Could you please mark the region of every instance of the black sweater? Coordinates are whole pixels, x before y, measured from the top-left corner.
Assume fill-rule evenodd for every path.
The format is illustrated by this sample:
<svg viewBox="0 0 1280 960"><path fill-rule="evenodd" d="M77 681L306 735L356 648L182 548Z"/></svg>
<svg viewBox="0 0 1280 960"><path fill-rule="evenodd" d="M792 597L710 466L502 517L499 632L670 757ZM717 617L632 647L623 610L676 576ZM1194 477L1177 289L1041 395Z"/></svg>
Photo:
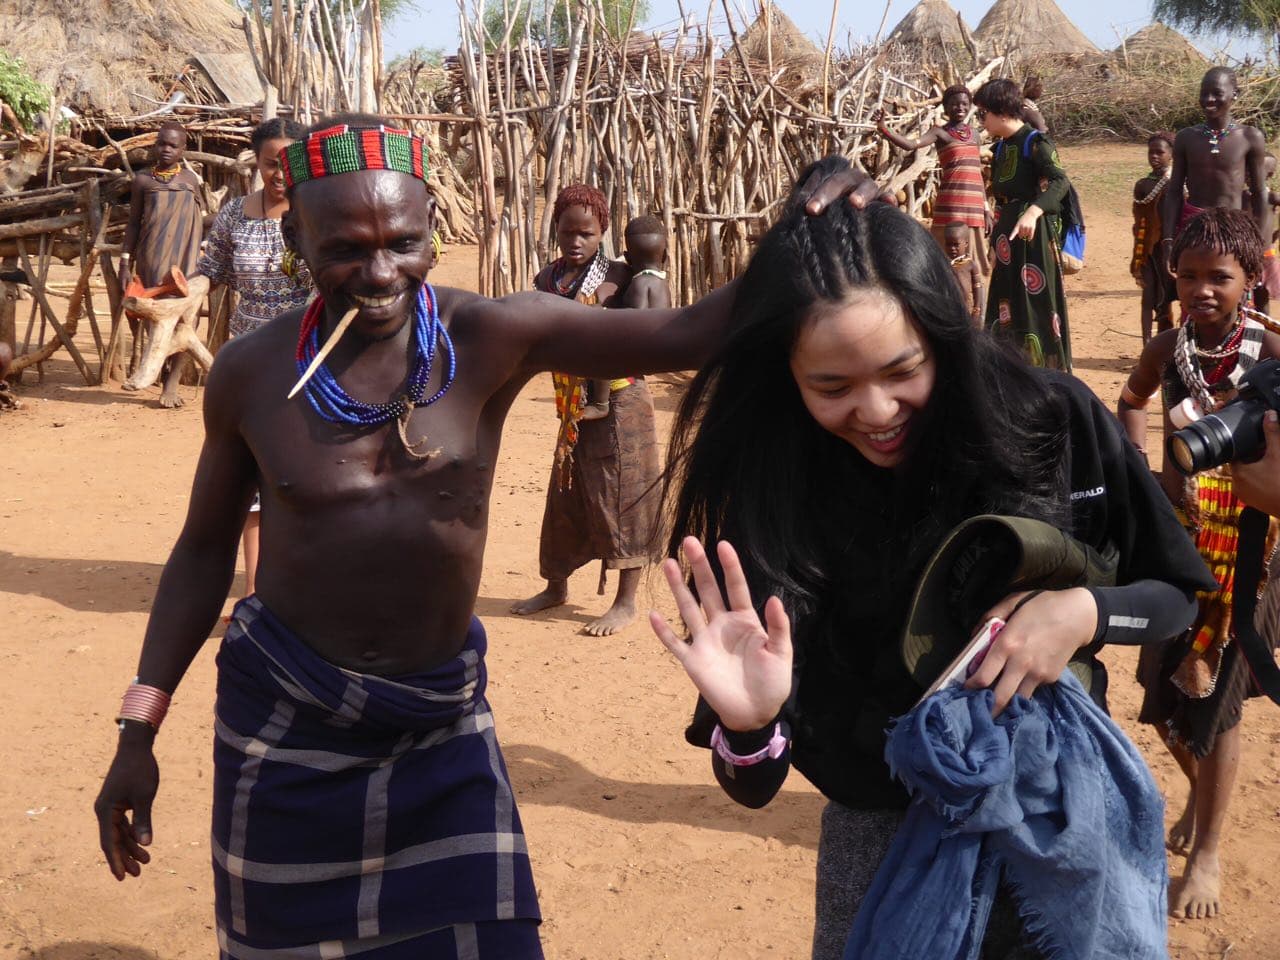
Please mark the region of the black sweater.
<svg viewBox="0 0 1280 960"><path fill-rule="evenodd" d="M1213 580L1141 455L1128 442L1113 416L1080 380L1046 371L1052 389L1061 395L1069 412L1069 476L1070 532L1080 541L1101 550L1113 545L1120 555L1116 587L1092 590L1099 607L1099 629L1087 654L1093 677L1091 693L1105 709L1106 670L1094 654L1104 642L1138 643L1161 640L1183 631L1195 615L1195 591L1214 588ZM792 763L828 798L854 808L902 808L908 795L890 776L882 755L889 720L909 710L922 691L908 676L898 646L910 599L908 590L899 595L869 597L845 644L805 644L798 628L792 695L779 718L793 743L779 759L741 768L728 768L717 755L712 757L716 778L731 797L749 807L763 806L778 792ZM700 699L686 737L694 744L706 746L717 718ZM744 755L762 748L774 730L772 724L760 731L726 734L731 751Z"/></svg>

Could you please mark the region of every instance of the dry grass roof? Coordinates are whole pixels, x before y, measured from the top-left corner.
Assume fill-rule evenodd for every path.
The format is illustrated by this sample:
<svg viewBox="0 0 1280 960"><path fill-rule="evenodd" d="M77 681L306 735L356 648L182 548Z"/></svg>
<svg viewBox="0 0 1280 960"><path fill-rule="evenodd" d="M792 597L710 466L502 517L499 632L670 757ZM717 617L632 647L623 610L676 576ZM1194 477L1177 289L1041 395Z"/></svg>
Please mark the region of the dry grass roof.
<svg viewBox="0 0 1280 960"><path fill-rule="evenodd" d="M789 65L823 60L823 53L774 3L766 2L757 18L739 38L739 45L747 56L765 62L772 62L778 65Z"/></svg>
<svg viewBox="0 0 1280 960"><path fill-rule="evenodd" d="M1163 65L1208 64L1208 60L1184 35L1160 22L1154 22L1129 36L1113 53L1121 63L1134 68Z"/></svg>
<svg viewBox="0 0 1280 960"><path fill-rule="evenodd" d="M946 0L920 0L894 28L888 38L888 42L895 42L905 45L917 45L933 43L958 46L964 43L960 25L960 15Z"/></svg>
<svg viewBox="0 0 1280 960"><path fill-rule="evenodd" d="M1023 57L1067 54L1084 55L1100 53L1098 49L1070 20L1052 0L996 0L973 33L974 37L986 46L987 52L993 54L1014 54Z"/></svg>
<svg viewBox="0 0 1280 960"><path fill-rule="evenodd" d="M193 53L248 53L239 11L229 0L19 0L0 6L0 36L4 36L6 49L20 56L37 80L56 91L59 101L83 114L130 115L154 110Z"/></svg>

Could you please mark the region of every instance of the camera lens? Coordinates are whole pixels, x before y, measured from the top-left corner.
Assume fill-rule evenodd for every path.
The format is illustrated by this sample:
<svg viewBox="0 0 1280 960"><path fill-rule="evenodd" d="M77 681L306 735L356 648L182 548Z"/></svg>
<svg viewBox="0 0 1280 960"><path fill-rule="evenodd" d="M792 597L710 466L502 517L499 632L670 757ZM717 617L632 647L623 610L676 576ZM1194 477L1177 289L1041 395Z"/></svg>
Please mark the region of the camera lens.
<svg viewBox="0 0 1280 960"><path fill-rule="evenodd" d="M1234 458L1234 441L1231 429L1218 414L1211 414L1170 435L1167 445L1167 452L1178 470L1187 476L1222 464Z"/></svg>

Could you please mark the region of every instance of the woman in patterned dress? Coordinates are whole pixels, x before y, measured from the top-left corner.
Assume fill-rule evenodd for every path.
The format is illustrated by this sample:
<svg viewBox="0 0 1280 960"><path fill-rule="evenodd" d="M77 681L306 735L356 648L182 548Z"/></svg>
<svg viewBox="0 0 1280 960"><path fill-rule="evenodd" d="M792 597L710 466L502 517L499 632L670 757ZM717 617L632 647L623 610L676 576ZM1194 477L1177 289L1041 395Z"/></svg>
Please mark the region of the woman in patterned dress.
<svg viewBox="0 0 1280 960"><path fill-rule="evenodd" d="M997 203L996 222L992 232L993 267L988 292L986 323L994 335L1010 340L1026 351L1031 364L1071 371L1071 357L1066 305L1059 258L1059 215L1071 186L1053 143L1023 120L1023 94L1012 80L1002 79L987 82L974 94L978 120L990 136L997 138L992 165L992 191Z"/></svg>
<svg viewBox="0 0 1280 960"><path fill-rule="evenodd" d="M941 168L941 181L933 209L931 233L942 248L946 249L945 233L949 225L959 223L970 229L970 249L985 277L991 270L986 235L991 225L980 159L979 140L974 127L967 122L971 107L971 94L965 85L953 85L942 93L942 105L948 121L927 131L919 140L913 141L891 130L885 125L881 111L874 116L878 130L886 139L902 150L915 151L932 145L936 147Z"/></svg>
<svg viewBox="0 0 1280 960"><path fill-rule="evenodd" d="M238 294L238 303L229 323L228 338L246 335L273 318L306 303L312 288L310 275L302 263L285 272L285 246L279 223L289 207L279 156L282 150L299 137L303 129L292 121L276 118L258 125L250 138L263 188L246 196L234 198L221 208L209 232L206 248L197 265L197 272L208 277L213 284L226 284ZM255 592L260 522L259 503L256 496L245 524L243 541L246 575L246 596Z"/></svg>

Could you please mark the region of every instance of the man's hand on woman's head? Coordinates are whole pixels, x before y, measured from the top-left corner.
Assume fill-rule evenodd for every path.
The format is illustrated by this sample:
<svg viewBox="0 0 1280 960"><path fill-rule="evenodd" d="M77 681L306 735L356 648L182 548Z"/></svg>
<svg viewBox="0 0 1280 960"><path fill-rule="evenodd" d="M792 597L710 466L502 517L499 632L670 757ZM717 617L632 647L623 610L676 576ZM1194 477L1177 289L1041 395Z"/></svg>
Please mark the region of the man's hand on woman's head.
<svg viewBox="0 0 1280 960"><path fill-rule="evenodd" d="M834 203L843 199L856 208L862 209L879 197L881 188L872 177L860 170L855 169L844 158L827 158L811 167L808 175L795 190L795 201L801 204L810 215L820 215Z"/></svg>
<svg viewBox="0 0 1280 960"><path fill-rule="evenodd" d="M1232 463L1233 487L1235 494L1247 504L1272 516L1280 516L1280 419L1275 411L1267 411L1263 426L1266 448L1264 456L1254 463Z"/></svg>

